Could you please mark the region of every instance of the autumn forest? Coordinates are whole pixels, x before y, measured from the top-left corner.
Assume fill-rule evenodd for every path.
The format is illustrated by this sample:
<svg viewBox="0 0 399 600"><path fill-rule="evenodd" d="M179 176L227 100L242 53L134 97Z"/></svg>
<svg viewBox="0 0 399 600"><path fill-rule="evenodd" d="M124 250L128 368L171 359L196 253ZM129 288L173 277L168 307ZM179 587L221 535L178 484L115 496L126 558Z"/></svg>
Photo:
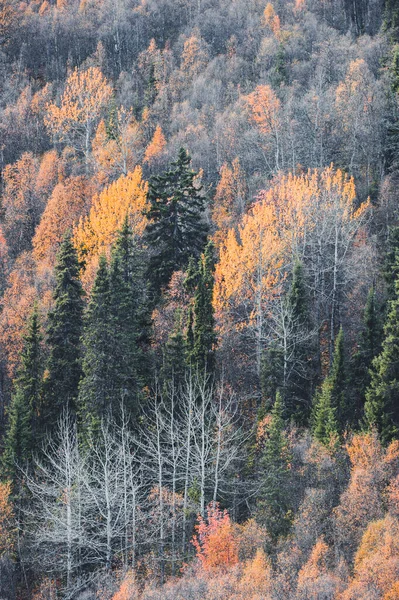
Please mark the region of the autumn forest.
<svg viewBox="0 0 399 600"><path fill-rule="evenodd" d="M0 599L9 600L399 600L399 4L391 0L0 0Z"/></svg>

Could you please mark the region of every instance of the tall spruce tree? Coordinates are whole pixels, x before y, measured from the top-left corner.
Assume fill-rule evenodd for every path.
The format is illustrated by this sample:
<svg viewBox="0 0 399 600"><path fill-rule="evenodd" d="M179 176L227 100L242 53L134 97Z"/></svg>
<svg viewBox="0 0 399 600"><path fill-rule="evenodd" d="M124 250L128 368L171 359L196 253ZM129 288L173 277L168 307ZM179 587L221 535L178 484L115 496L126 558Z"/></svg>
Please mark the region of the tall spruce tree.
<svg viewBox="0 0 399 600"><path fill-rule="evenodd" d="M40 410L43 369L43 359L41 347L42 338L38 310L35 306L27 324L27 331L23 339L23 349L21 353L21 362L17 376L14 382L14 389L9 410L8 425L4 442L5 449L2 458L4 475L12 480L15 486L16 480L16 465L25 466L31 458L33 453L38 447L41 434L39 414Z"/></svg>
<svg viewBox="0 0 399 600"><path fill-rule="evenodd" d="M214 274L215 268L214 247L211 241L207 245L205 251L201 256L198 266L198 275L197 284L194 295L194 300L193 313L194 318L193 335L193 345L190 358L190 362L201 370L206 371L208 375L213 373L215 365L215 347L216 343L215 324L213 304Z"/></svg>
<svg viewBox="0 0 399 600"><path fill-rule="evenodd" d="M70 234L66 234L62 242L57 257L55 271L56 285L54 295L54 307L49 315L49 325L47 338L49 349L48 372L44 382L44 401L43 414L47 429L53 428L63 409L75 411L79 383L81 375L81 340L83 325L84 294L79 274L79 265L77 253L72 243Z"/></svg>
<svg viewBox="0 0 399 600"><path fill-rule="evenodd" d="M289 374L284 395L285 399L287 418L292 418L300 425L307 425L310 416L312 387L315 378L313 357L314 353L312 331L309 312L308 297L302 263L298 261L294 264L292 282L287 299L290 317L292 322L291 329L291 344Z"/></svg>
<svg viewBox="0 0 399 600"><path fill-rule="evenodd" d="M170 170L161 175L153 177L149 186L148 201L150 205L147 215L149 222L146 229L146 237L148 244L152 251L149 267L149 276L156 294L169 283L172 273L176 270L183 269L187 267L190 256L199 257L206 243L207 227L203 219L204 203L204 198L201 194L201 188L195 185L194 181L196 174L190 167L191 158L182 147L176 161L172 163Z"/></svg>
<svg viewBox="0 0 399 600"><path fill-rule="evenodd" d="M283 398L285 418L292 419L300 425L307 425L309 419L311 404L311 393L314 377L312 357L314 353L312 331L309 312L307 294L302 264L297 261L294 266L291 285L284 298L274 328L274 338L269 345L262 358L261 377L262 392L266 402L271 403L278 388Z"/></svg>
<svg viewBox="0 0 399 600"><path fill-rule="evenodd" d="M380 354L373 360L370 385L366 393L365 412L365 422L368 427L375 427L378 431L384 444L399 436L399 277L396 281L396 298L390 301L388 314L384 329L384 337Z"/></svg>
<svg viewBox="0 0 399 600"><path fill-rule="evenodd" d="M383 269L383 273L387 288L387 293L388 301L396 298L396 282L399 276L399 226L394 226L389 229L389 234Z"/></svg>
<svg viewBox="0 0 399 600"><path fill-rule="evenodd" d="M331 437L344 431L350 419L350 405L347 393L347 385L345 369L344 344L344 336L342 326L335 340L335 346L332 365L329 374L325 379L321 387L321 391L316 394L312 414L313 431L316 438L323 443L328 443Z"/></svg>
<svg viewBox="0 0 399 600"><path fill-rule="evenodd" d="M115 411L123 403L132 418L137 414L141 390L146 376L147 362L141 346L147 343L149 332L148 312L146 302L146 288L143 277L143 264L142 257L133 238L132 231L126 219L117 239L111 258L110 273L110 323L112 334L112 338L109 351L109 367L113 375L112 405Z"/></svg>
<svg viewBox="0 0 399 600"><path fill-rule="evenodd" d="M81 419L85 426L95 428L101 419L108 414L112 401L113 374L111 369L112 359L110 355L112 336L110 306L110 289L108 268L106 258L102 255L99 261L99 266L84 319L82 377L79 388L79 410Z"/></svg>
<svg viewBox="0 0 399 600"><path fill-rule="evenodd" d="M287 438L284 428L284 421L283 417L284 407L281 395L278 391L271 413L271 420L267 429L263 452L260 463L261 470L260 475L261 486L257 508L257 520L265 525L268 531L275 539L288 533L292 523L292 514L289 490L290 486L290 469L291 455Z"/></svg>
<svg viewBox="0 0 399 600"><path fill-rule="evenodd" d="M338 428L338 424L336 418L336 408L332 403L333 389L332 382L328 376L323 383L320 391L316 394L312 418L312 430L315 438L324 445L327 446L339 439Z"/></svg>
<svg viewBox="0 0 399 600"><path fill-rule="evenodd" d="M179 389L184 385L187 368L187 362L186 341L184 333L183 321L183 317L181 309L177 309L175 313L175 319L174 326L165 345L163 356L162 378L165 384L173 383L174 388Z"/></svg>
<svg viewBox="0 0 399 600"><path fill-rule="evenodd" d="M382 329L379 306L374 287L369 290L363 316L363 328L360 334L359 339L358 347L351 360L350 365L352 401L351 404L352 409L350 422L353 426L359 423L363 416L365 394L371 380L370 370L373 360L380 350L381 346Z"/></svg>

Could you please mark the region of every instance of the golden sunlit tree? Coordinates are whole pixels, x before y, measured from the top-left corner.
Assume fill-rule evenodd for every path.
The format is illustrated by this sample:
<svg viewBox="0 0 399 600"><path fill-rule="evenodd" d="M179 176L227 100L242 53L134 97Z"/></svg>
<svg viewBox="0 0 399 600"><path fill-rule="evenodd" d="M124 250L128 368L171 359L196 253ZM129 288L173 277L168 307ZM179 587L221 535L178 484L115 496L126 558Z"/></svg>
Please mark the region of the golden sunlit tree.
<svg viewBox="0 0 399 600"><path fill-rule="evenodd" d="M147 207L147 196L148 184L143 180L141 167L136 167L133 171L115 181L93 198L92 206L88 215L81 218L74 231L74 243L81 257L86 263L85 278L91 281L97 264L98 258L102 253L108 254L118 232L127 216L134 235L141 236L145 228L146 222L144 212Z"/></svg>
<svg viewBox="0 0 399 600"><path fill-rule="evenodd" d="M76 68L69 76L59 103L48 103L44 121L50 132L61 141L66 142L84 157L88 169L91 147L91 141L98 123L112 96L112 89L99 68L91 67L83 72Z"/></svg>

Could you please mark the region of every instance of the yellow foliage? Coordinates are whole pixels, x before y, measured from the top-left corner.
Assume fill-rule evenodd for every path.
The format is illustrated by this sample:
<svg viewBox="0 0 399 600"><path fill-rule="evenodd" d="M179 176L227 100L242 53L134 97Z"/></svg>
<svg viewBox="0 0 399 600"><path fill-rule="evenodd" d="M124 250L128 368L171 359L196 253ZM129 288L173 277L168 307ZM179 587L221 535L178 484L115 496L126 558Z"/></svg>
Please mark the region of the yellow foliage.
<svg viewBox="0 0 399 600"><path fill-rule="evenodd" d="M359 571L365 559L369 558L371 554L375 552L380 545L384 535L386 522L383 519L370 523L362 538L361 543L355 555L355 571Z"/></svg>
<svg viewBox="0 0 399 600"><path fill-rule="evenodd" d="M254 600L269 600L271 591L272 571L270 563L263 549L258 548L255 557L245 564L239 586L244 598Z"/></svg>
<svg viewBox="0 0 399 600"><path fill-rule="evenodd" d="M85 259L88 266L104 252L108 254L111 246L115 240L117 231L121 228L124 220L128 214L130 224L133 230L134 235L141 236L146 224L146 218L143 214L147 206L146 200L148 185L142 178L142 170L138 165L134 171L122 176L93 198L92 204L89 214L81 219L74 231L74 243L81 257Z"/></svg>
<svg viewBox="0 0 399 600"><path fill-rule="evenodd" d="M94 125L100 117L102 111L111 99L112 89L99 68L91 67L85 71L81 71L76 68L68 77L62 97L60 106L54 103L48 103L46 107L47 111L44 121L50 132L58 136L61 141L67 140L72 144L73 139L75 149L84 151L87 157L90 145L90 139Z"/></svg>

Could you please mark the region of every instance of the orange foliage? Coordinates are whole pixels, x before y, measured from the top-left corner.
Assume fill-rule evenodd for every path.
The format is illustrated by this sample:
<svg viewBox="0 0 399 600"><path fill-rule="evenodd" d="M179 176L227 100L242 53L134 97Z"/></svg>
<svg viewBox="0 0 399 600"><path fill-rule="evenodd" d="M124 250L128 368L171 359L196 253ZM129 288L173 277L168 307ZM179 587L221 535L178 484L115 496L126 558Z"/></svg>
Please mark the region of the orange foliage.
<svg viewBox="0 0 399 600"><path fill-rule="evenodd" d="M35 227L39 221L41 213L44 207L42 200L38 195L36 191L36 181L38 173L38 160L30 153L24 153L20 159L13 164L5 167L3 175L4 187L4 192L2 198L5 219L4 232L13 254L16 255L26 248L34 232Z"/></svg>
<svg viewBox="0 0 399 600"><path fill-rule="evenodd" d="M208 60L208 56L198 35L193 34L185 41L181 61L181 69L187 78L191 79L200 73L205 67Z"/></svg>
<svg viewBox="0 0 399 600"><path fill-rule="evenodd" d="M7 553L12 552L14 544L14 526L13 521L14 515L11 503L11 485L9 482L5 483L0 483L0 557Z"/></svg>
<svg viewBox="0 0 399 600"><path fill-rule="evenodd" d="M146 149L144 157L144 162L150 163L161 156L166 146L166 140L162 131L161 125L157 125L152 139Z"/></svg>
<svg viewBox="0 0 399 600"><path fill-rule="evenodd" d="M348 487L342 495L340 504L335 511L338 536L349 551L354 552L369 522L381 520L384 515L386 499L391 502L392 514L395 514L395 504L396 484L395 480L389 482L397 471L398 463L398 447L397 442L393 442L386 450L382 447L375 433L369 433L354 436L351 442L347 444L347 450L351 463L351 477ZM363 538L363 549L358 549L357 561L361 557L376 526L372 527L367 536Z"/></svg>
<svg viewBox="0 0 399 600"><path fill-rule="evenodd" d="M273 33L277 38L279 35L281 30L280 19L278 15L275 12L273 5L269 2L264 9L263 18L263 22Z"/></svg>
<svg viewBox="0 0 399 600"><path fill-rule="evenodd" d="M45 124L52 133L58 136L61 141L68 141L76 150L83 151L88 159L91 136L94 132L95 124L99 121L102 112L112 97L112 89L107 82L100 69L96 67L91 67L85 71L81 71L76 68L68 77L62 97L60 106L54 103L47 103L47 112L44 120Z"/></svg>
<svg viewBox="0 0 399 600"><path fill-rule="evenodd" d="M311 552L311 554L307 562L301 569L298 575L298 589L303 588L308 582L317 580L322 574L327 573L327 565L326 560L328 551L328 547L323 538L317 539L317 541Z"/></svg>
<svg viewBox="0 0 399 600"><path fill-rule="evenodd" d="M135 597L136 588L134 575L130 570L125 576L120 586L118 591L113 595L112 600L133 600Z"/></svg>
<svg viewBox="0 0 399 600"><path fill-rule="evenodd" d="M254 92L245 97L250 109L252 118L259 128L262 134L267 135L271 134L280 128L280 101L270 86L266 85L258 85Z"/></svg>
<svg viewBox="0 0 399 600"><path fill-rule="evenodd" d="M220 174L220 179L215 194L212 214L212 218L218 230L215 235L216 244L220 244L228 229L232 227L243 214L245 209L245 204L247 193L245 177L240 165L239 159L235 158L230 168L226 163L221 167Z"/></svg>
<svg viewBox="0 0 399 600"><path fill-rule="evenodd" d="M112 127L112 135L108 134L107 129L103 120L100 121L92 144L93 156L99 170L100 176L106 181L127 173L134 168L141 158L142 133L140 125L134 117L132 110L126 110L123 106L116 111L109 126Z"/></svg>
<svg viewBox="0 0 399 600"><path fill-rule="evenodd" d="M29 253L22 253L13 265L13 269L8 278L8 286L2 299L0 318L0 343L7 357L7 368L9 376L14 377L22 348L22 334L24 333L28 317L31 312L35 300L40 297L40 305L43 311L47 312L51 303L51 276L46 269L38 273L33 259Z"/></svg>
<svg viewBox="0 0 399 600"><path fill-rule="evenodd" d="M399 581L396 581L388 592L384 595L383 600L399 600Z"/></svg>
<svg viewBox="0 0 399 600"><path fill-rule="evenodd" d="M66 231L73 228L83 214L87 213L94 190L93 185L83 176L68 178L64 183L60 183L55 187L47 205L33 240L33 254L37 261L44 260L53 265L58 247Z"/></svg>
<svg viewBox="0 0 399 600"><path fill-rule="evenodd" d="M217 503L210 503L207 509L207 517L198 516L198 523L196 527L197 534L193 538L192 542L196 550L196 553L202 567L206 572L219 570L225 571L238 563L238 546L233 527L227 510L222 511L219 507Z"/></svg>

